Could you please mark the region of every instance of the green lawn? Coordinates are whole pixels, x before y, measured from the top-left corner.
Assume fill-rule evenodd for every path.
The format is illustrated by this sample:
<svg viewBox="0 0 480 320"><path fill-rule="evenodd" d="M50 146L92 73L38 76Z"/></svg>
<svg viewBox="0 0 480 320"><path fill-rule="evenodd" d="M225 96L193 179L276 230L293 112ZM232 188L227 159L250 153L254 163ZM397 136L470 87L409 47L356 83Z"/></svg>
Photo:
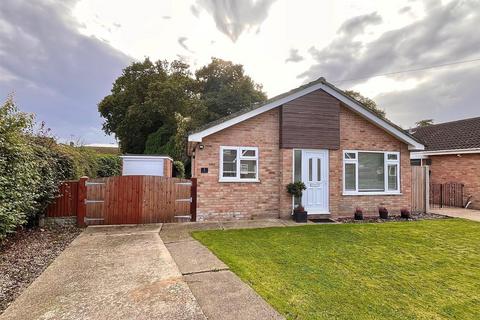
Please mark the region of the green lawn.
<svg viewBox="0 0 480 320"><path fill-rule="evenodd" d="M240 277L249 284L277 310L290 319L480 319L480 223L455 219L412 222L403 222L376 224L309 225L297 227L194 232L193 236L208 247Z"/></svg>

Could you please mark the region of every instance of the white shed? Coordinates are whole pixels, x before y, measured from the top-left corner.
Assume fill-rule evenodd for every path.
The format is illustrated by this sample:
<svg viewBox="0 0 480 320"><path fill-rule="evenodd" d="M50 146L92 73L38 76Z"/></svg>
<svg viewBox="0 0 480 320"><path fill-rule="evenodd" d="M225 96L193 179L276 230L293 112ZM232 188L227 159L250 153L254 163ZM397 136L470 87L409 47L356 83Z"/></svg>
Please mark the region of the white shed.
<svg viewBox="0 0 480 320"><path fill-rule="evenodd" d="M139 175L160 176L171 177L172 173L173 159L167 156L155 155L125 155L121 156L122 160L122 176L135 175Z"/></svg>

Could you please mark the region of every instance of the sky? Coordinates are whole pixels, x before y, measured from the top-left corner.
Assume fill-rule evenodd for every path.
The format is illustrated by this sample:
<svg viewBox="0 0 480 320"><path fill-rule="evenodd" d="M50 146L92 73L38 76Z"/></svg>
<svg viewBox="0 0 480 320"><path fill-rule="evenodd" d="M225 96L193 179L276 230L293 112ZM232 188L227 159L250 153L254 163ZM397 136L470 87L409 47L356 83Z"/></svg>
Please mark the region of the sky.
<svg viewBox="0 0 480 320"><path fill-rule="evenodd" d="M0 99L5 100L12 92L21 110L35 113L37 121L44 121L60 140L84 143L112 143L116 140L102 131L103 120L97 110L97 103L109 93L113 82L130 63L144 58L173 60L179 59L189 63L193 72L216 57L242 64L247 74L263 86L264 91L271 97L321 77L343 89L353 89L375 100L391 120L405 128L411 128L417 120L433 118L436 123L471 117L480 116L480 60L480 31L480 0L405 0L373 0L369 1L337 0L181 0L0 0Z"/></svg>

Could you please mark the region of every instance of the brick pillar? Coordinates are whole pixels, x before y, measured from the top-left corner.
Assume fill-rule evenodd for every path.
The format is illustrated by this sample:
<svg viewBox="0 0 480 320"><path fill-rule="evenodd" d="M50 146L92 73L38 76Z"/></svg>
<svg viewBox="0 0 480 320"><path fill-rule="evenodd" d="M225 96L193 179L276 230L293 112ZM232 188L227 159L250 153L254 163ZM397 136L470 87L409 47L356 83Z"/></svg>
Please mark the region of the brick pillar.
<svg viewBox="0 0 480 320"><path fill-rule="evenodd" d="M280 149L280 172L279 195L279 218L290 218L292 210L292 196L286 192L286 185L293 181L293 149Z"/></svg>

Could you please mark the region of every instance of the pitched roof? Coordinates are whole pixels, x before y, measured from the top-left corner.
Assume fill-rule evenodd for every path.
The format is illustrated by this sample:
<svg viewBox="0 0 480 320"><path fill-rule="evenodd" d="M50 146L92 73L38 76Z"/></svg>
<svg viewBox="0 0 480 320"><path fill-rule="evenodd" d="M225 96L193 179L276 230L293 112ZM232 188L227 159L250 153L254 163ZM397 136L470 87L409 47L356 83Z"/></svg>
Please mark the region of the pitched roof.
<svg viewBox="0 0 480 320"><path fill-rule="evenodd" d="M414 136L424 142L426 151L443 150L450 150L467 149L480 148L480 117L476 117L467 119L466 119L422 127L418 127L411 130Z"/></svg>
<svg viewBox="0 0 480 320"><path fill-rule="evenodd" d="M352 98L336 87L328 82L322 76L321 78L269 99L263 103L256 103L249 107L207 124L189 133L188 141L197 142L202 141L202 138L235 124L267 111L312 92L321 89L341 101L344 105L363 117L377 125L407 144L413 149L419 150L423 150L423 146L421 142L407 131L396 125L387 119L379 116L358 101Z"/></svg>

